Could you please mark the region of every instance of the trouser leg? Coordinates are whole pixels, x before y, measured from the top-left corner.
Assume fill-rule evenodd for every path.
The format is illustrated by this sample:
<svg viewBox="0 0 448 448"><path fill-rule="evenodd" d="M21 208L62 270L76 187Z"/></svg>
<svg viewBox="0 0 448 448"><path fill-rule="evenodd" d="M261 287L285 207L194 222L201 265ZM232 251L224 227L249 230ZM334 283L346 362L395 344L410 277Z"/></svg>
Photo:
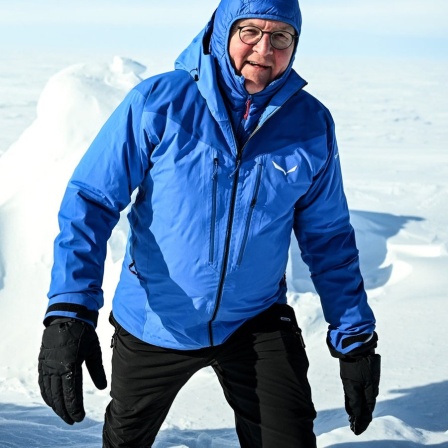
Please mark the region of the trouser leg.
<svg viewBox="0 0 448 448"><path fill-rule="evenodd" d="M162 424L179 390L197 370L203 367L203 362L197 351L197 356L189 356L187 352L165 349L145 343L131 335L119 326L112 358L112 372L111 395L112 399L106 409L103 433L103 448L147 448L151 447Z"/></svg>
<svg viewBox="0 0 448 448"><path fill-rule="evenodd" d="M292 308L285 306L275 306L237 331L223 346L216 356L216 361L213 366L223 387L226 398L234 410L238 437L242 448L316 448L316 440L313 430L313 422L316 416L307 375L308 361Z"/></svg>

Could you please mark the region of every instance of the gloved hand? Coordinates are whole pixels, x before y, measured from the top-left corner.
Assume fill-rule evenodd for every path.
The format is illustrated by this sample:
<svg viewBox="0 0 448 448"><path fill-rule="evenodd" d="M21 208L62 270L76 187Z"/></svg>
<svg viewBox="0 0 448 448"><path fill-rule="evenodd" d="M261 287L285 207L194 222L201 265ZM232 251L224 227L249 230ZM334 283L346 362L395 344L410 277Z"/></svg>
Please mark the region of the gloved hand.
<svg viewBox="0 0 448 448"><path fill-rule="evenodd" d="M380 373L381 367L381 357L377 354L369 354L369 355L350 358L349 357L340 359L340 373L343 385L345 398L345 407L346 411L349 416L350 428L356 436L363 433L367 428L372 420L372 414L374 410L376 402L376 398L379 392Z"/></svg>
<svg viewBox="0 0 448 448"><path fill-rule="evenodd" d="M99 341L94 328L89 324L79 320L66 318L55 318L44 331L39 357L38 368L39 376L38 380L42 397L47 405L51 407L57 415L70 425L83 420L85 416L85 412L83 404L82 363L86 361L86 366L95 385L98 389L106 389L107 382L102 362L102 356Z"/></svg>

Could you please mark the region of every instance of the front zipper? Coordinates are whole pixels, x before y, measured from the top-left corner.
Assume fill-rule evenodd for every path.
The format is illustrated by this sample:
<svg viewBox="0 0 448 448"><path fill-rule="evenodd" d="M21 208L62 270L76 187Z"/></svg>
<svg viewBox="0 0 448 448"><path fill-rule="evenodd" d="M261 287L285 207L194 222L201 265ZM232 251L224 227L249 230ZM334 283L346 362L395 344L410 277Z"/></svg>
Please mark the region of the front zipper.
<svg viewBox="0 0 448 448"><path fill-rule="evenodd" d="M256 179L253 197L252 197L248 214L246 221L243 237L239 254L237 259L236 266L240 266L245 248L248 236L251 221L255 205L257 201L261 178L262 166L261 164L257 164L257 170Z"/></svg>
<svg viewBox="0 0 448 448"><path fill-rule="evenodd" d="M208 325L210 345L214 346L212 325L217 315L221 302L228 262L231 236L236 198L239 175L239 169L243 151L249 141L261 128L267 121L281 109L280 105L274 112L269 115L261 125L258 125L248 138L242 149L238 152L234 172L234 182L232 189L229 214L226 232L223 261L217 292L214 311ZM234 134L233 137L236 148L237 146Z"/></svg>
<svg viewBox="0 0 448 448"><path fill-rule="evenodd" d="M212 326L213 323L216 318L221 302L224 285L224 282L227 271L231 237L235 207L239 176L239 170L243 151L249 141L259 130L262 126L258 126L252 133L247 140L242 149L238 152L235 164L235 168L231 175L234 176L234 181L232 188L229 213L226 231L223 260L217 292L214 311L208 325L209 329L209 335L210 345L214 347L214 342ZM274 112L269 118L276 113ZM234 137L235 145L236 143L235 139Z"/></svg>
<svg viewBox="0 0 448 448"><path fill-rule="evenodd" d="M212 210L210 230L210 239L209 258L209 262L211 265L214 261L215 232L216 224L217 193L218 179L218 162L219 162L218 158L214 158L213 162L214 166L212 177Z"/></svg>
<svg viewBox="0 0 448 448"><path fill-rule="evenodd" d="M239 167L241 159L241 150L238 154L236 161L236 168L234 172L234 182L232 188L232 190L229 213L226 231L223 260L218 287L216 298L214 311L211 319L209 322L209 333L210 345L213 346L214 344L212 326L213 323L216 318L221 302L225 276L226 276L229 254L230 245L233 222L233 218L235 209L236 195L238 187L239 171Z"/></svg>

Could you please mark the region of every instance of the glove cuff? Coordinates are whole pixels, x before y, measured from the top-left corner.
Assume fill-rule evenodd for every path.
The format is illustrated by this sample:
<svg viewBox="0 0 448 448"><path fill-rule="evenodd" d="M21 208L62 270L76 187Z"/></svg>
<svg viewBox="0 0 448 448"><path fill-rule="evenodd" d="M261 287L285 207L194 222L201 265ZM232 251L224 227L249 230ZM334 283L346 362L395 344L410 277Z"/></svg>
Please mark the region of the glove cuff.
<svg viewBox="0 0 448 448"><path fill-rule="evenodd" d="M59 303L55 303L51 305L47 308L46 314L44 320L44 325L47 326L51 323L50 319L54 317L59 318L70 318L87 322L96 329L98 317L98 311L88 309L86 306L72 303L67 303L61 302Z"/></svg>
<svg viewBox="0 0 448 448"><path fill-rule="evenodd" d="M370 339L358 347L345 354L342 353L336 350L331 343L328 335L326 341L332 357L344 360L354 360L375 354L375 349L377 346L378 336L376 332L374 331ZM353 336L354 339L360 336Z"/></svg>

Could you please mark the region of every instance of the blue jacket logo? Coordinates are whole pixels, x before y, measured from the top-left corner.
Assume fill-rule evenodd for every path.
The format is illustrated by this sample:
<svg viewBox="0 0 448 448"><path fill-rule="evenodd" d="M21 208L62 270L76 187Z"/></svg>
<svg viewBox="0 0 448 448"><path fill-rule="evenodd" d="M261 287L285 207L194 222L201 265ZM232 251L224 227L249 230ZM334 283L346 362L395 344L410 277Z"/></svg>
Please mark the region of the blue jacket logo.
<svg viewBox="0 0 448 448"><path fill-rule="evenodd" d="M298 167L298 165L296 165L287 171L280 166L276 163L274 161L272 162L275 168L280 171L283 172L286 177L288 173L289 174L292 173L296 171Z"/></svg>

